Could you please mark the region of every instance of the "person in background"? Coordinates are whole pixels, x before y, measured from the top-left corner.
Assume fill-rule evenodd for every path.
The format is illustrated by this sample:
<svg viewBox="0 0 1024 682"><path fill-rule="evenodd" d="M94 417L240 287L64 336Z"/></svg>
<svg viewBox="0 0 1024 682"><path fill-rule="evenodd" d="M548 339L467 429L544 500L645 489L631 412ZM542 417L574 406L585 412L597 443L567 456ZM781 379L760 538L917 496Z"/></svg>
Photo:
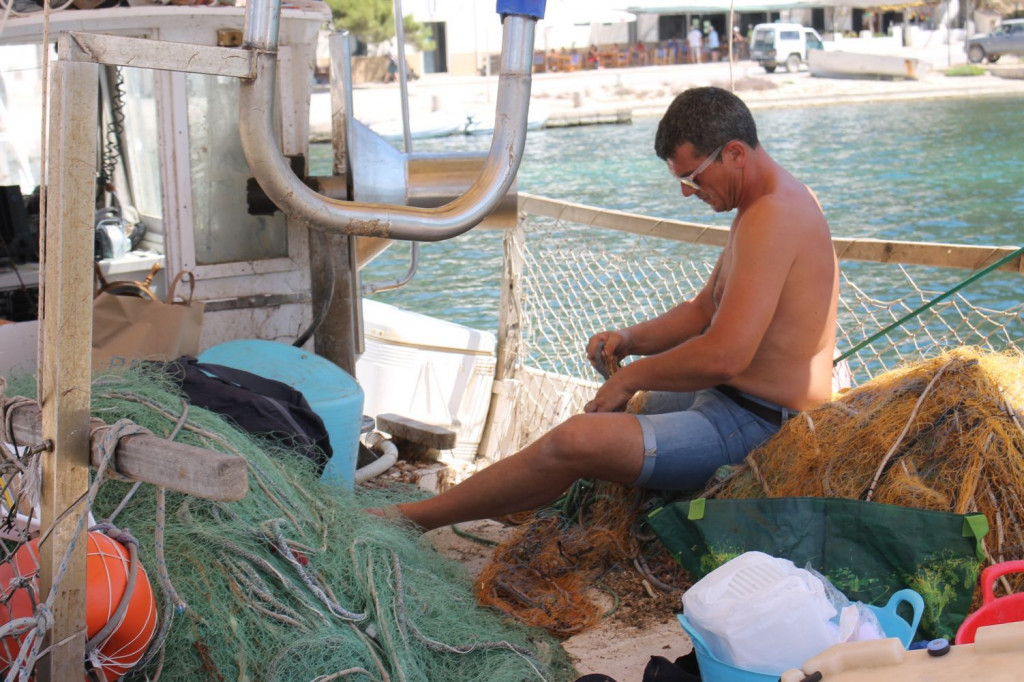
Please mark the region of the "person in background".
<svg viewBox="0 0 1024 682"><path fill-rule="evenodd" d="M799 411L811 409L832 398L832 356L835 348L839 269L827 222L814 193L777 163L759 142L754 118L741 99L720 87L690 88L675 98L659 123L653 146L685 196L698 198L718 213L736 210L725 246L705 285L694 297L649 320L621 329L596 333L585 348L591 363L602 371L632 355L636 358L609 376L580 414L570 417L519 452L489 466L444 493L428 499L367 511L387 519L407 522L424 529L535 509L557 499L577 478L602 479L633 487L694 492L701 489L721 465L739 463ZM627 401L638 391L647 391L644 414L623 413Z"/></svg>
<svg viewBox="0 0 1024 682"><path fill-rule="evenodd" d="M707 44L708 54L710 61L719 61L721 57L721 51L720 38L717 30L712 23L708 22L706 26Z"/></svg>
<svg viewBox="0 0 1024 682"><path fill-rule="evenodd" d="M703 50L703 34L699 26L699 23L695 20L692 24L689 32L687 35L687 41L690 63L700 63Z"/></svg>
<svg viewBox="0 0 1024 682"><path fill-rule="evenodd" d="M600 68L600 55L596 44L591 44L587 57L587 64L589 69L596 69Z"/></svg>
<svg viewBox="0 0 1024 682"><path fill-rule="evenodd" d="M732 58L734 62L740 59L747 59L746 46L746 41L738 25L734 25L733 30L733 35Z"/></svg>
<svg viewBox="0 0 1024 682"><path fill-rule="evenodd" d="M666 48L668 51L668 55L671 62L676 64L681 63L682 48L682 44L677 36L673 35L666 44Z"/></svg>
<svg viewBox="0 0 1024 682"><path fill-rule="evenodd" d="M387 53L387 69L385 82L389 83L397 81L398 63L394 52L389 46Z"/></svg>

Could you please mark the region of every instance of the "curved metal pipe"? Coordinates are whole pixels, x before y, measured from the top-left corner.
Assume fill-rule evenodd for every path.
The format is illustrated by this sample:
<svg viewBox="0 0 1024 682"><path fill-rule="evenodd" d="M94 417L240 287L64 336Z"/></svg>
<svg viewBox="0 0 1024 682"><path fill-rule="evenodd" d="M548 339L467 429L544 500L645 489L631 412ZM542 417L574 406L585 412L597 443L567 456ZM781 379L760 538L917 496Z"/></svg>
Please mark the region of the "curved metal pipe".
<svg viewBox="0 0 1024 682"><path fill-rule="evenodd" d="M294 175L278 148L272 122L276 74L276 55L265 47L253 46L264 51L256 57L256 77L250 81L242 80L240 96L240 134L245 156L256 179L269 198L285 213L315 229L366 236L422 241L439 241L464 233L486 217L511 187L523 155L530 94L535 18L509 14L503 20L503 46L497 98L494 136L481 175L465 193L442 207L430 208L349 202L331 199L313 191ZM247 27L251 15L247 13Z"/></svg>
<svg viewBox="0 0 1024 682"><path fill-rule="evenodd" d="M278 46L281 0L257 0L256 2L246 5L243 39L243 46L249 49L268 51L276 51Z"/></svg>

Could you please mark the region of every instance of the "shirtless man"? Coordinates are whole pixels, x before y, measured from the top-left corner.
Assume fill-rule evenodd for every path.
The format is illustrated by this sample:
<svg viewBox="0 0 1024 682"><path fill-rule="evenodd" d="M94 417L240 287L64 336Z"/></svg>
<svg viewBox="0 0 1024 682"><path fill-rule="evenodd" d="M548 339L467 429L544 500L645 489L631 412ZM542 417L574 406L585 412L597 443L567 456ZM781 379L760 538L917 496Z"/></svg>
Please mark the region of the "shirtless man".
<svg viewBox="0 0 1024 682"><path fill-rule="evenodd" d="M694 491L700 489L719 466L738 462L775 432L788 417L830 399L838 289L838 266L825 216L812 192L773 160L758 142L754 120L740 98L717 87L686 90L673 101L659 125L654 150L681 184L683 197L696 196L718 212L737 210L727 243L705 287L693 298L652 319L621 330L601 332L590 339L586 352L596 367L632 355L640 356L609 377L581 415L573 416L518 453L497 462L448 491L430 499L371 512L393 518L402 517L425 529L532 509L554 500L578 478L595 478L638 487ZM620 412L639 389L649 391L645 415Z"/></svg>

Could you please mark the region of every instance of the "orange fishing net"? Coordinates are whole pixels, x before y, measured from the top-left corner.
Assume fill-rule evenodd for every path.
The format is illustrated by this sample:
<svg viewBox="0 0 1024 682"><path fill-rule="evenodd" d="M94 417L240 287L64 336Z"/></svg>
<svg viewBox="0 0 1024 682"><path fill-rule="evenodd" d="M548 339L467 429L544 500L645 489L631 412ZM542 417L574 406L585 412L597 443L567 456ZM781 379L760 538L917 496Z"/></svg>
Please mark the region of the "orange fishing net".
<svg viewBox="0 0 1024 682"><path fill-rule="evenodd" d="M499 609L526 624L543 628L554 634L568 636L590 628L602 618L603 610L594 599L588 588L608 567L631 559L637 552L637 544L631 530L638 516L637 495L624 487L613 484L584 482L573 487L560 509L542 510L520 528L514 536L499 546L477 580L475 590L479 602Z"/></svg>
<svg viewBox="0 0 1024 682"><path fill-rule="evenodd" d="M817 496L872 500L884 503L959 513L982 512L993 528L985 539L985 552L993 563L1024 557L1024 356L1013 350L997 354L966 347L890 371L826 404L795 417L728 476L710 485L701 496L729 498ZM590 597L589 588L610 566L626 564L645 554L638 547L640 508L635 491L615 484L588 484L584 490L576 486L560 508L538 513L512 538L501 545L475 584L479 602L495 607L528 624L542 627L555 634L570 635L590 627L602 617L602 610ZM640 394L628 410L637 411ZM676 574L672 586L683 582Z"/></svg>
<svg viewBox="0 0 1024 682"><path fill-rule="evenodd" d="M643 509L644 492L618 484L596 481L577 481L559 501L530 515L514 535L499 546L477 579L475 589L478 602L498 609L523 623L544 629L558 636L569 636L594 626L609 610L595 599L594 587L612 592L616 601L622 596L603 584L611 572L624 570L638 571L643 588L653 598L655 590L674 595L676 603L681 590L677 583L684 575L652 536L637 532ZM647 395L641 391L630 400L625 412L635 413L641 410ZM613 373L618 366L609 366Z"/></svg>
<svg viewBox="0 0 1024 682"><path fill-rule="evenodd" d="M1024 357L1016 350L994 353L964 347L886 373L836 400L792 419L772 439L755 451L732 476L704 490L704 496L730 498L810 496L862 499L909 507L962 513L982 512L992 528L984 541L987 558L995 563L1024 557Z"/></svg>

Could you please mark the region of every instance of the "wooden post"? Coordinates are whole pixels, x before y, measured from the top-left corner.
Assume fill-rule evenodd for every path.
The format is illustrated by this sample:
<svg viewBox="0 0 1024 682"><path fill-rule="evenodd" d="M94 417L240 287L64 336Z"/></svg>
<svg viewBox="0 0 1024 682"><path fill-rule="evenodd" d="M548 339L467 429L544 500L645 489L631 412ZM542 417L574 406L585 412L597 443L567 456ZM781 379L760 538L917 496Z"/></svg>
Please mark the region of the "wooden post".
<svg viewBox="0 0 1024 682"><path fill-rule="evenodd" d="M310 244L311 289L314 317L318 314L325 299L331 297L330 313L322 320L314 335L314 349L317 354L326 358L354 377L357 348L357 339L360 335L358 314L359 298L357 268L354 263L355 237L343 234L324 232L313 234L311 229ZM340 36L331 40L331 79L333 168L335 175L344 176L347 171L347 149L345 119L351 112L350 94L347 99L342 88L347 52L340 42L346 38ZM331 269L334 273L332 289L329 274Z"/></svg>
<svg viewBox="0 0 1024 682"><path fill-rule="evenodd" d="M76 534L77 520L89 510L81 503L65 518L61 518L87 492L89 481L89 459L91 366L93 229L95 207L98 65L89 63L72 63L58 60L52 66L46 213L41 237L43 270L39 366L43 437L52 442L52 450L43 457L40 519L45 538L40 544L39 584L43 600L48 597L69 544L75 543L52 605L54 624L44 642L50 652L37 663L37 678L44 682L65 682L84 678L85 626L86 541L84 533Z"/></svg>
<svg viewBox="0 0 1024 682"><path fill-rule="evenodd" d="M501 283L495 376L490 404L477 456L489 461L498 459L508 454L509 447L519 448L518 433L510 434L508 426L514 423L517 392L515 365L522 343L522 331L519 305L522 299L521 277L524 269L525 232L521 224L505 232L503 243L504 258ZM510 446L508 441L510 435L516 441Z"/></svg>

